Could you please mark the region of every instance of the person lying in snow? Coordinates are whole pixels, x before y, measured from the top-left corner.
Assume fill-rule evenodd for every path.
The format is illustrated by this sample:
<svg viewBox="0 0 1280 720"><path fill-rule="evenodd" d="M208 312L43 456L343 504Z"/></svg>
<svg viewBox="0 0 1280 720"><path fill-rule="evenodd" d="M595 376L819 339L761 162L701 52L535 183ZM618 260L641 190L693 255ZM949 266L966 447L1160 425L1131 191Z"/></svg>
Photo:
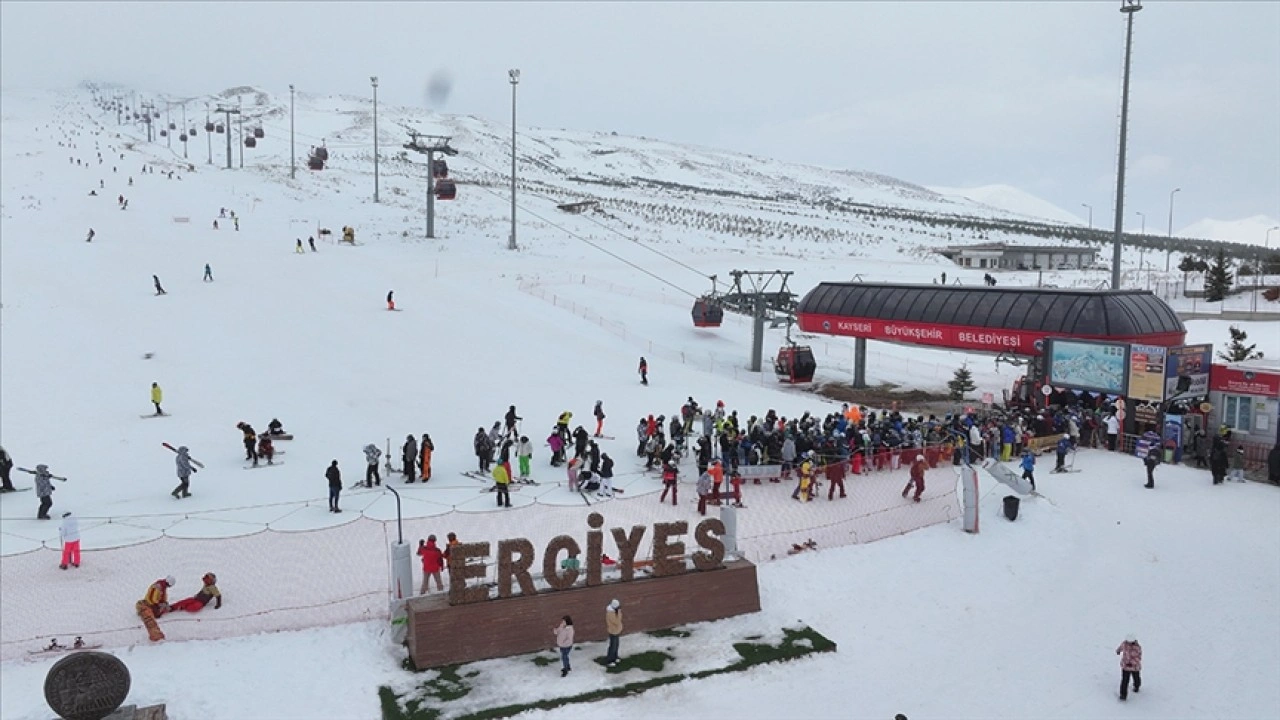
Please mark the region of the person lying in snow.
<svg viewBox="0 0 1280 720"><path fill-rule="evenodd" d="M222 596L216 585L216 576L212 573L207 573L202 577L203 588L194 596L180 600L170 605L170 610L181 610L189 612L200 612L211 600L215 600L215 609L220 609L222 602Z"/></svg>

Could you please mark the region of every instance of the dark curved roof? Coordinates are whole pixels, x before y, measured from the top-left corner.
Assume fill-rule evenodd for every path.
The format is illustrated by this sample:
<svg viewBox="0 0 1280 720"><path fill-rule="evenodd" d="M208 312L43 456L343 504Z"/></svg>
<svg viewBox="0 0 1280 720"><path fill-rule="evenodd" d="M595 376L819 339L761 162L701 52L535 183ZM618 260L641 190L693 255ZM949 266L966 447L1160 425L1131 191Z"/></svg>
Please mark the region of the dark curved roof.
<svg viewBox="0 0 1280 720"><path fill-rule="evenodd" d="M991 288L983 286L947 286L935 285L823 282L806 294L799 304L796 313L888 321L899 321L1025 331L1067 336L1135 338L1185 332L1185 327L1174 311L1147 290L1073 290L1050 288Z"/></svg>

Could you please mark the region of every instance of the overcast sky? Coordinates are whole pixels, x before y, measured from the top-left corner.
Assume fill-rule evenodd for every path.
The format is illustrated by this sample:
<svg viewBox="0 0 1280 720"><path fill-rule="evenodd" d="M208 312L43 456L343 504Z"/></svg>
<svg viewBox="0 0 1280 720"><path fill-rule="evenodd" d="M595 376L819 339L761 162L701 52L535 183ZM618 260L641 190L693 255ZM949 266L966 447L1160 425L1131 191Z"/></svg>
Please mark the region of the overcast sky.
<svg viewBox="0 0 1280 720"><path fill-rule="evenodd" d="M89 78L175 94L201 94L240 84L286 93L288 84L319 93L367 94L370 74L380 76L379 99L506 121L511 116L507 69L520 67L520 124L611 131L725 148L811 164L879 172L920 184L962 187L999 183L1020 187L1084 217L1092 204L1095 226L1111 225L1124 29L1118 2L684 3L102 3L0 2L0 80L6 88L70 86ZM1127 223L1136 231L1145 211L1149 230L1166 226L1169 191L1178 186L1174 229L1203 217L1233 219L1262 213L1280 218L1280 2L1151 2L1136 17L1131 99ZM430 102L426 89L432 75L449 75L453 88L444 104Z"/></svg>

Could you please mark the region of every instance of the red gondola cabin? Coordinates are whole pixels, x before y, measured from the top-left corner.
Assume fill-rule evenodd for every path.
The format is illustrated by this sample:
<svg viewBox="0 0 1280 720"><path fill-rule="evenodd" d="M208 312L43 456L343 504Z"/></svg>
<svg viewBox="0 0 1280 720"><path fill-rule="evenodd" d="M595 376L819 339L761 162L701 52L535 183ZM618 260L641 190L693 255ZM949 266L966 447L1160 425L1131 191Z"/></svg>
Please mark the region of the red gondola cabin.
<svg viewBox="0 0 1280 720"><path fill-rule="evenodd" d="M809 346L790 345L780 349L775 362L775 371L779 381L792 384L807 383L812 381L816 370L816 362Z"/></svg>
<svg viewBox="0 0 1280 720"><path fill-rule="evenodd" d="M714 302L706 298L700 298L693 304L692 315L693 322L695 327L719 327L722 323L724 312L723 308Z"/></svg>
<svg viewBox="0 0 1280 720"><path fill-rule="evenodd" d="M445 179L438 182L435 187L436 193L436 199L441 200L451 200L455 199L457 191L454 181Z"/></svg>

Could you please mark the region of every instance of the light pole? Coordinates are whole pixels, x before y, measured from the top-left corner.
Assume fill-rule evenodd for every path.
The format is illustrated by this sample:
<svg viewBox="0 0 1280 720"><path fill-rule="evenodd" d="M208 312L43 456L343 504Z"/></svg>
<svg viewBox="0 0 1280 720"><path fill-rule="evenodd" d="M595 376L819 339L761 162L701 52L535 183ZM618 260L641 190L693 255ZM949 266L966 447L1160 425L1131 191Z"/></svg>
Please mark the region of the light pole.
<svg viewBox="0 0 1280 720"><path fill-rule="evenodd" d="M509 80L512 90L512 127L511 150L511 224L508 249L513 250L517 249L516 221L516 87L519 81L520 75L520 69L510 69L509 74Z"/></svg>
<svg viewBox="0 0 1280 720"><path fill-rule="evenodd" d="M371 82L373 90L373 123L374 145L374 168L375 172L374 203L380 202L379 197L379 158L378 139L377 116L377 96L378 80L377 76L371 76Z"/></svg>
<svg viewBox="0 0 1280 720"><path fill-rule="evenodd" d="M1125 167L1127 143L1127 128L1133 18L1135 13L1141 9L1140 0L1121 0L1121 11L1126 17L1127 26L1122 91L1121 121L1120 123L1114 230L1112 281L1112 290L1119 290L1121 283L1121 255L1123 235L1123 208L1125 184Z"/></svg>
<svg viewBox="0 0 1280 720"><path fill-rule="evenodd" d="M295 85L289 84L290 96L290 133L291 155L291 179L296 178L296 164L294 132L294 115Z"/></svg>
<svg viewBox="0 0 1280 720"><path fill-rule="evenodd" d="M1142 218L1141 223L1141 229L1140 234L1145 234L1145 214L1139 210L1134 213Z"/></svg>
<svg viewBox="0 0 1280 720"><path fill-rule="evenodd" d="M1167 248L1166 257L1166 273L1170 272L1170 263L1172 248L1171 240L1172 236L1173 203L1175 194L1181 190L1181 188L1175 188L1170 193L1168 224L1168 238L1170 243Z"/></svg>
<svg viewBox="0 0 1280 720"><path fill-rule="evenodd" d="M1140 280L1140 274L1144 266L1145 250L1146 250L1145 239L1140 247L1139 273L1138 277ZM1139 210L1134 213L1142 218L1141 225L1141 230L1140 234L1145 235L1145 214Z"/></svg>
<svg viewBox="0 0 1280 720"><path fill-rule="evenodd" d="M1088 212L1088 221L1089 229L1092 230L1093 228L1092 221L1092 217L1093 209L1091 205L1085 203L1081 203L1081 206L1087 208Z"/></svg>

